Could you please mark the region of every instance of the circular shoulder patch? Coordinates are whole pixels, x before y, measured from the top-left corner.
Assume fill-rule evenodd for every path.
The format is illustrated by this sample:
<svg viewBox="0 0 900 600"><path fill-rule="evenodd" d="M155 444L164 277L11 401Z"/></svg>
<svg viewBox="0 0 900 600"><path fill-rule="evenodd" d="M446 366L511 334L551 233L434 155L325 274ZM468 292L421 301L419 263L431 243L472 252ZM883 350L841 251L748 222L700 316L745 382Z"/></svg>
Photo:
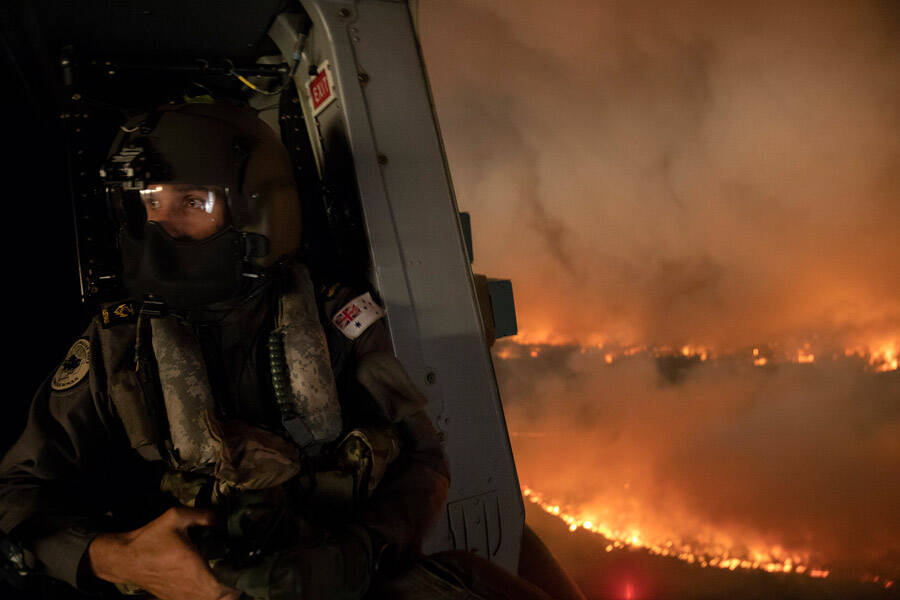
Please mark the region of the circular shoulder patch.
<svg viewBox="0 0 900 600"><path fill-rule="evenodd" d="M69 350L65 358L58 368L51 381L51 388L56 391L62 391L71 388L81 381L89 373L90 367L90 342L86 339L78 339Z"/></svg>

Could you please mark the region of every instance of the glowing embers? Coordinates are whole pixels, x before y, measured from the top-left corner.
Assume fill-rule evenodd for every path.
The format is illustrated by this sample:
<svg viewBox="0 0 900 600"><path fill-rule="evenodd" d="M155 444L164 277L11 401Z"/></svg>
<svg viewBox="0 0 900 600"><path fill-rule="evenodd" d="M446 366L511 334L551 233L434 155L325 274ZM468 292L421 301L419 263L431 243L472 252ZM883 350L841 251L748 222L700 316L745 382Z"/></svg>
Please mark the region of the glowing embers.
<svg viewBox="0 0 900 600"><path fill-rule="evenodd" d="M509 348L502 348L496 352L496 357L502 360L506 360L513 357L513 351Z"/></svg>
<svg viewBox="0 0 900 600"><path fill-rule="evenodd" d="M895 584L894 580L877 575L865 575L862 579L863 582L870 583L874 583L880 585L886 589L892 589Z"/></svg>
<svg viewBox="0 0 900 600"><path fill-rule="evenodd" d="M809 364L815 362L815 355L811 352L809 343L805 343L802 348L797 350L796 358L796 362L800 364Z"/></svg>
<svg viewBox="0 0 900 600"><path fill-rule="evenodd" d="M605 547L606 552L627 548L643 549L655 555L676 558L690 564L696 564L703 568L761 570L773 573L794 573L816 578L828 577L830 573L828 569L810 567L806 556L788 552L778 546L765 549L754 548L743 552L710 542L707 546L696 541L686 542L670 539L655 539L634 527L621 529L603 522L595 517L582 514L556 503L549 502L539 493L526 486L521 489L524 497L547 513L560 519L566 523L570 532L575 532L580 529L603 536L609 542Z"/></svg>
<svg viewBox="0 0 900 600"><path fill-rule="evenodd" d="M754 366L765 366L768 362L768 358L761 355L758 348L753 348L753 362Z"/></svg>

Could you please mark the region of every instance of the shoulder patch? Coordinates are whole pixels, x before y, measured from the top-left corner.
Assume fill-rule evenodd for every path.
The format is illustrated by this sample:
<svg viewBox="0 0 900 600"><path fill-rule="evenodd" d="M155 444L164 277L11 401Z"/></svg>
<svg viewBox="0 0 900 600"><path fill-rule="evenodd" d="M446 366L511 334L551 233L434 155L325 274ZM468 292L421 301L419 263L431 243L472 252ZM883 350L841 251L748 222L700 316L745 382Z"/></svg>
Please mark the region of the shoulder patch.
<svg viewBox="0 0 900 600"><path fill-rule="evenodd" d="M130 322L136 320L137 312L133 303L129 302L109 305L102 308L101 313L101 320L103 328L108 328L114 325L125 322Z"/></svg>
<svg viewBox="0 0 900 600"><path fill-rule="evenodd" d="M69 350L65 358L58 368L51 381L51 388L56 391L62 391L70 388L81 382L89 372L90 368L90 344L88 340L83 338L76 341Z"/></svg>
<svg viewBox="0 0 900 600"><path fill-rule="evenodd" d="M324 296L326 298L332 298L335 294L337 290L341 287L341 284L338 282L330 285L326 284L322 284L319 288L320 295Z"/></svg>
<svg viewBox="0 0 900 600"><path fill-rule="evenodd" d="M372 324L386 314L372 299L368 292L353 299L343 306L332 318L332 324L349 339L356 339Z"/></svg>

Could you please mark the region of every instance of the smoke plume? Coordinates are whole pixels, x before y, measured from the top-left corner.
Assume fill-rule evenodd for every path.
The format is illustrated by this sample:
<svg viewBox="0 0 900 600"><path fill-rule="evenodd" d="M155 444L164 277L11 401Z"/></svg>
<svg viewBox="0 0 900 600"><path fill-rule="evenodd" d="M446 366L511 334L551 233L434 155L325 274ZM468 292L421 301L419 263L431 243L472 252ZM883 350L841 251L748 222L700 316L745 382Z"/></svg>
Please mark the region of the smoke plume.
<svg viewBox="0 0 900 600"><path fill-rule="evenodd" d="M507 2L444 0L420 2L419 27L460 207L472 213L477 268L514 281L521 331L584 343L587 338L625 343L688 344L732 347L810 335L833 336L845 344L873 343L900 336L900 270L898 263L900 164L900 42L897 7L891 3L641 2L583 0Z"/></svg>
<svg viewBox="0 0 900 600"><path fill-rule="evenodd" d="M704 346L725 355L757 346L795 348L806 340L833 353L849 347L900 349L900 135L900 10L891 2L629 2L625 0L518 0L420 0L418 24L460 208L472 214L476 270L513 280L521 341L571 344L496 362L521 480L551 497L642 535L724 545L802 550L812 563L895 570L900 561L900 384L896 372L873 374L854 358L819 359L812 365L753 366L752 361L712 360L672 375L648 352L608 364L603 351L580 352L578 346Z"/></svg>

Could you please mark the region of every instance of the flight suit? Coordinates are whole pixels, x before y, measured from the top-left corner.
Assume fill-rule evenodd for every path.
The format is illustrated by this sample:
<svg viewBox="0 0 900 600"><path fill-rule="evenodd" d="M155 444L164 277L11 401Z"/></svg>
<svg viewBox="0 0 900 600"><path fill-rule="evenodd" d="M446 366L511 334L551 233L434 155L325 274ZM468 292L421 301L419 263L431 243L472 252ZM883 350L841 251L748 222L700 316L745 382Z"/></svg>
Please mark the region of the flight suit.
<svg viewBox="0 0 900 600"><path fill-rule="evenodd" d="M85 569L84 558L88 545L100 531L126 531L142 526L173 504L172 497L160 491L160 482L173 466L165 455L165 416L160 416L149 389L159 383L145 373L135 372L139 330L127 308L111 318L96 317L76 345L80 350L43 383L34 398L24 432L0 463L0 528L32 552L46 574L86 590L98 583ZM449 471L437 433L424 410L425 399L397 367L383 319L374 323L359 337L350 341L329 324L333 314L359 291L328 281L317 285L320 317L325 330L346 430L357 420L376 420L393 429L400 441L399 453L350 526L402 554L417 551L428 528L435 522L449 487ZM245 422L286 439L272 395L272 380L264 342L273 324L277 295L273 286L264 285L243 302L193 315L190 322L203 350L203 357L220 416L236 422ZM140 419L128 413L130 405L115 401L127 393L144 399L150 407ZM129 386L142 389L136 396Z"/></svg>

